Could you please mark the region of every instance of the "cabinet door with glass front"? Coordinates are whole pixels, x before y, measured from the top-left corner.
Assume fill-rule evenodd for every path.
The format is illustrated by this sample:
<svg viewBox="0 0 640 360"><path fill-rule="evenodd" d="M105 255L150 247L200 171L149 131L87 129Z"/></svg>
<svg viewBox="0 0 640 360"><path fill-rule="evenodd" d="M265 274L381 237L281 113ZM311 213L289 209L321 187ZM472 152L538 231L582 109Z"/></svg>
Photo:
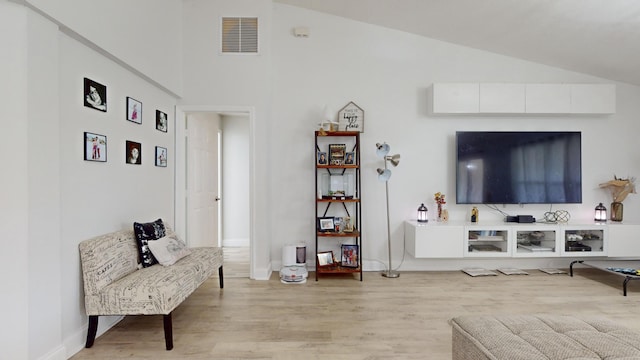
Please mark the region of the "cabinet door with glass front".
<svg viewBox="0 0 640 360"><path fill-rule="evenodd" d="M598 225L591 226L587 225L566 225L562 227L562 255L576 257L592 257L607 256L607 230L606 226Z"/></svg>
<svg viewBox="0 0 640 360"><path fill-rule="evenodd" d="M509 231L507 227L492 226L486 227L472 225L470 226L465 226L464 237L464 257L509 257L511 254Z"/></svg>
<svg viewBox="0 0 640 360"><path fill-rule="evenodd" d="M513 257L549 257L560 256L560 248L557 240L559 235L559 228L555 226L549 226L543 225L539 226L514 226L512 233L515 238L512 243L514 245L513 252Z"/></svg>

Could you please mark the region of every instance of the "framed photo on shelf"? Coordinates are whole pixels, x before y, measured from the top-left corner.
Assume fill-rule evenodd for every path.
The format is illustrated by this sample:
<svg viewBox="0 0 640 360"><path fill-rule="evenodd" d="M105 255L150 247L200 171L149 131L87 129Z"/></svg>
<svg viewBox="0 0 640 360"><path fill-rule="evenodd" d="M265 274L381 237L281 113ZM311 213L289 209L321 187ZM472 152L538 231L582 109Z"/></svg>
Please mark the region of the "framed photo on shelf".
<svg viewBox="0 0 640 360"><path fill-rule="evenodd" d="M141 143L131 141L127 140L126 143L126 154L125 152L126 158L126 163L131 164L141 164L141 157L142 159L141 150Z"/></svg>
<svg viewBox="0 0 640 360"><path fill-rule="evenodd" d="M320 165L326 165L328 162L327 157L327 153L325 152L319 152L321 151L317 152L317 164Z"/></svg>
<svg viewBox="0 0 640 360"><path fill-rule="evenodd" d="M343 218L341 217L334 217L334 231L337 232L342 232L344 228Z"/></svg>
<svg viewBox="0 0 640 360"><path fill-rule="evenodd" d="M333 251L327 251L323 252L317 253L317 258L318 266L321 267L325 267L332 266L334 265L333 258Z"/></svg>
<svg viewBox="0 0 640 360"><path fill-rule="evenodd" d="M167 165L167 149L163 147L156 146L155 149L155 157L156 161L155 162L155 166L160 167L166 167Z"/></svg>
<svg viewBox="0 0 640 360"><path fill-rule="evenodd" d="M344 267L350 267L357 268L359 263L358 258L358 245L353 245L343 244L341 247L341 265Z"/></svg>
<svg viewBox="0 0 640 360"><path fill-rule="evenodd" d="M346 145L344 144L329 144L329 161L331 165L342 165L344 162L346 149Z"/></svg>
<svg viewBox="0 0 640 360"><path fill-rule="evenodd" d="M106 86L87 78L84 78L84 106L98 110L103 112L107 112L107 88Z"/></svg>
<svg viewBox="0 0 640 360"><path fill-rule="evenodd" d="M88 132L84 132L84 160L90 161L105 162L107 161L107 136Z"/></svg>
<svg viewBox="0 0 640 360"><path fill-rule="evenodd" d="M343 232L353 232L354 230L354 226L352 221L350 217L345 217L344 220L343 228Z"/></svg>
<svg viewBox="0 0 640 360"><path fill-rule="evenodd" d="M335 231L334 217L321 217L319 218L318 219L318 230L322 232L331 232Z"/></svg>
<svg viewBox="0 0 640 360"><path fill-rule="evenodd" d="M347 152L345 153L345 157L344 164L347 165L351 165L355 164L355 152Z"/></svg>
<svg viewBox="0 0 640 360"><path fill-rule="evenodd" d="M142 103L130 97L126 97L127 103L127 120L138 124L142 124Z"/></svg>

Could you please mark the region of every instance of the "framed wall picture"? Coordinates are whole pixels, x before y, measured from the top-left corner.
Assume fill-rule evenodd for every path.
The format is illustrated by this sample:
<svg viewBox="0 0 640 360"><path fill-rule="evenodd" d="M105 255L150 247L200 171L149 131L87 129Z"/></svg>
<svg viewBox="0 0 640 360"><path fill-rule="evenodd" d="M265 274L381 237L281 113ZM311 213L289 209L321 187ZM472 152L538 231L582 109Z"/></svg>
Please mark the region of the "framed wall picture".
<svg viewBox="0 0 640 360"><path fill-rule="evenodd" d="M335 231L334 218L332 217L322 217L318 218L318 231L325 232L331 232Z"/></svg>
<svg viewBox="0 0 640 360"><path fill-rule="evenodd" d="M156 146L155 149L155 166L162 167L166 167L167 165L167 149L163 147Z"/></svg>
<svg viewBox="0 0 640 360"><path fill-rule="evenodd" d="M126 103L127 111L127 120L138 124L142 124L142 103L128 96L126 99L127 105Z"/></svg>
<svg viewBox="0 0 640 360"><path fill-rule="evenodd" d="M87 78L84 78L84 106L87 107L104 112L108 111L107 110L107 90L106 86Z"/></svg>
<svg viewBox="0 0 640 360"><path fill-rule="evenodd" d="M126 151L125 153L126 157L125 161L129 164L141 164L141 157L142 159L141 150L141 143L136 142L127 140L126 143Z"/></svg>
<svg viewBox="0 0 640 360"><path fill-rule="evenodd" d="M156 110L156 129L163 132L167 132L168 126L168 121L167 114L159 110Z"/></svg>
<svg viewBox="0 0 640 360"><path fill-rule="evenodd" d="M320 165L326 165L328 162L327 157L327 153L325 152L319 152L321 151L317 152L317 164Z"/></svg>
<svg viewBox="0 0 640 360"><path fill-rule="evenodd" d="M323 252L317 253L317 263L319 267L325 267L332 266L334 265L333 256L333 251L327 251Z"/></svg>
<svg viewBox="0 0 640 360"><path fill-rule="evenodd" d="M344 267L350 267L357 268L359 263L358 258L358 245L343 244L341 247L341 265Z"/></svg>
<svg viewBox="0 0 640 360"><path fill-rule="evenodd" d="M349 102L346 106L341 109L338 114L338 131L353 131L364 132L364 111L358 106L354 102Z"/></svg>
<svg viewBox="0 0 640 360"><path fill-rule="evenodd" d="M84 132L84 160L90 161L107 162L107 137L104 135L97 134L89 132Z"/></svg>
<svg viewBox="0 0 640 360"><path fill-rule="evenodd" d="M346 146L345 144L329 144L329 161L331 165L342 165L344 161L345 158Z"/></svg>

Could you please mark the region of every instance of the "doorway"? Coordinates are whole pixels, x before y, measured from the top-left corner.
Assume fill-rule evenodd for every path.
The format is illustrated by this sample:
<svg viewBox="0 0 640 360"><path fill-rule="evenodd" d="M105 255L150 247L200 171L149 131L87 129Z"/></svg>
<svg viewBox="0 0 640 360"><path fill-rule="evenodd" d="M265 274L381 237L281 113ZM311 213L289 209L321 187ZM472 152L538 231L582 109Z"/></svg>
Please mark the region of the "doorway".
<svg viewBox="0 0 640 360"><path fill-rule="evenodd" d="M252 109L207 108L199 107L194 108L176 107L176 231L185 238L190 246L223 246L225 255L224 266L225 277L245 277L253 278L252 257L251 249L253 222L249 211L253 198L250 190L252 181L251 166L253 160L251 156L251 133L253 113Z"/></svg>

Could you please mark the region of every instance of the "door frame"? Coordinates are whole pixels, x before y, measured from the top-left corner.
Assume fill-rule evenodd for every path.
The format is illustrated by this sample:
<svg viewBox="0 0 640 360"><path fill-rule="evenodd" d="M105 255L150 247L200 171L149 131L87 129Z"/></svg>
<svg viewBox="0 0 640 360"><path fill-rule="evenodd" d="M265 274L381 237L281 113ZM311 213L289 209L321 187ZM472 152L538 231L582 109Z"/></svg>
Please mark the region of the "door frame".
<svg viewBox="0 0 640 360"><path fill-rule="evenodd" d="M174 117L175 121L175 142L174 146L175 152L175 202L174 220L175 232L181 237L186 238L186 199L187 195L186 186L186 127L186 115L190 113L209 113L242 114L248 116L249 122L249 205L252 210L256 208L255 188L256 184L254 155L255 145L255 108L251 106L230 106L208 105L176 105ZM254 270L255 258L255 247L253 243L255 231L255 218L251 210L249 213L249 235L250 257L249 261L250 265L250 279L254 279L255 269Z"/></svg>

